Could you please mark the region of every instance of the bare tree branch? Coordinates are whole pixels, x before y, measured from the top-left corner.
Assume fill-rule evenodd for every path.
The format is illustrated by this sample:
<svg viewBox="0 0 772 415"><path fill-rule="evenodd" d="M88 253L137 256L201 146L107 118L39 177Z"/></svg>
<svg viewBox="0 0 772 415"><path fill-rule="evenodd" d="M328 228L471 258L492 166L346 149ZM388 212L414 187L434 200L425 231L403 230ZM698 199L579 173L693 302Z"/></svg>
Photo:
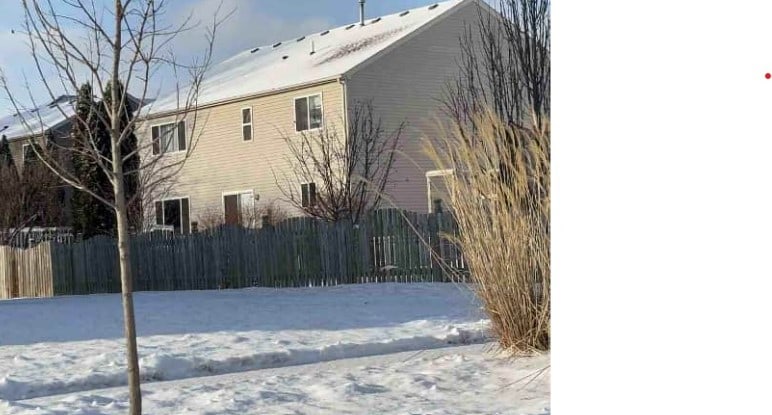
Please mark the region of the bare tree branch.
<svg viewBox="0 0 772 415"><path fill-rule="evenodd" d="M315 132L304 132L297 136L283 136L289 152L282 171L273 170L275 182L289 203L309 216L329 221L348 219L358 222L363 215L379 206L389 181L394 159L404 127L404 122L391 132L385 131L370 102L356 104L350 111L346 135L340 135L336 129L323 128ZM313 183L314 190L307 187Z"/></svg>

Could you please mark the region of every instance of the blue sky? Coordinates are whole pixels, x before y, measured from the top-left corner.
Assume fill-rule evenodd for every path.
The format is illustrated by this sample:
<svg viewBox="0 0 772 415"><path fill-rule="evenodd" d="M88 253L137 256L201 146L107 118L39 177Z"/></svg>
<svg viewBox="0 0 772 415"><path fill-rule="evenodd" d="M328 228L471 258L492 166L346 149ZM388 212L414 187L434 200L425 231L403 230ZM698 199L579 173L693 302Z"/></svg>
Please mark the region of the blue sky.
<svg viewBox="0 0 772 415"><path fill-rule="evenodd" d="M267 44L358 20L358 0L223 0L224 10L236 10L218 34L214 58L216 63L250 47ZM18 95L28 96L24 83L24 74L37 101L49 101L48 94L42 89L31 60L24 35L18 34L23 18L20 1L1 0L0 13L0 67L12 85L13 92ZM168 19L192 14L194 20L208 22L221 0L167 0L169 5ZM368 18L431 4L437 0L367 0L366 8ZM203 44L203 24L201 30L194 30L179 38L174 49L184 58L187 51L201 51ZM0 115L10 114L12 110L5 93L0 91ZM61 0L52 0L55 6Z"/></svg>

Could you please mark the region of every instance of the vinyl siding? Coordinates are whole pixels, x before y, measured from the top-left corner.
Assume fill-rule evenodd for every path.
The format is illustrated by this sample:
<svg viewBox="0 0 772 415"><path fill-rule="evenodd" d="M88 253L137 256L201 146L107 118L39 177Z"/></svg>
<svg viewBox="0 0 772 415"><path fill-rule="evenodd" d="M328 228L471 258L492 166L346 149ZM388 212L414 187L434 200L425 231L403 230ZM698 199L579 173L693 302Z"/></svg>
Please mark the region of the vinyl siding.
<svg viewBox="0 0 772 415"><path fill-rule="evenodd" d="M296 135L294 121L294 98L322 93L323 123L328 128L342 128L342 85L335 81L323 84L221 105L197 111L195 131L187 131L188 139L197 142L195 147L172 187L162 195L157 193L149 196L145 206L152 206L152 200L163 198L186 197L190 199L190 221L198 221L212 212L223 214L223 194L239 191L253 191L257 199L256 206L274 201L296 214L286 202L282 193L277 186L274 174L275 169L281 183L281 174L291 172L286 163L287 147L283 137ZM252 141L242 141L241 109L252 107L253 137ZM152 126L174 121L173 117L148 120L140 128L139 139L150 140ZM147 216L148 220L154 221L154 213L151 208ZM187 128L191 130L192 118L188 118ZM172 154L167 156L171 159L181 156Z"/></svg>
<svg viewBox="0 0 772 415"><path fill-rule="evenodd" d="M393 131L402 121L406 122L406 128L401 138L401 149L407 156L399 155L395 160L387 192L390 198L398 207L426 213L429 207L425 172L436 169L423 150L423 137L433 137L440 133L439 123L443 120L441 99L446 82L458 75L457 59L460 55L459 39L466 25L478 23L478 6L470 2L461 5L441 20L354 72L347 81L348 106L353 107L357 102L371 100L387 131Z"/></svg>
<svg viewBox="0 0 772 415"><path fill-rule="evenodd" d="M13 159L20 172L23 164L23 149L25 145L30 143L30 141L42 146L46 141L43 134L25 137L20 137L9 140L9 147L12 159ZM52 134L56 137L58 143L62 146L69 146L69 137L71 130L71 123L68 122L54 130L50 130Z"/></svg>

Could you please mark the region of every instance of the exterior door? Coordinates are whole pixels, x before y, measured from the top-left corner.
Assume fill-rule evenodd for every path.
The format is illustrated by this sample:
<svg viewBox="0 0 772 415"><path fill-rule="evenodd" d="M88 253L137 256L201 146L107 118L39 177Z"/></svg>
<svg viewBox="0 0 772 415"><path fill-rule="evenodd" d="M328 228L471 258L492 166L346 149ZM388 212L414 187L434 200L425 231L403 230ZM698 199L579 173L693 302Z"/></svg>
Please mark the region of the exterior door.
<svg viewBox="0 0 772 415"><path fill-rule="evenodd" d="M224 196L224 200L225 222L228 225L241 225L241 217L239 203L239 195L235 194L233 195L228 195Z"/></svg>

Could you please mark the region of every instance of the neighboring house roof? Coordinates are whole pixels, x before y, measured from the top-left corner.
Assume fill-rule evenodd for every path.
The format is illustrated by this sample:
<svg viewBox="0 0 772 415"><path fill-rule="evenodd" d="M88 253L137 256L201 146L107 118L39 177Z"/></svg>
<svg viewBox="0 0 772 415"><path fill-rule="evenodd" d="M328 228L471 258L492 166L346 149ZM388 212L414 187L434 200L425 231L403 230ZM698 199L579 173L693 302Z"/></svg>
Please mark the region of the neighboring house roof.
<svg viewBox="0 0 772 415"><path fill-rule="evenodd" d="M70 121L71 117L75 116L75 104L77 100L77 96L66 95L62 95L52 102L46 105L31 109L25 109L19 113L3 117L0 117L0 137L4 135L9 141L45 133L49 130L59 127ZM138 99L130 94L126 98L136 105L138 103ZM150 99L145 99L146 105L154 101Z"/></svg>
<svg viewBox="0 0 772 415"><path fill-rule="evenodd" d="M469 0L451 0L381 17L367 19L363 27L357 22L305 36L247 50L211 68L200 87L197 102L199 106L232 100L333 78L349 73L391 46L446 14L457 6ZM156 101L149 109L150 115L178 111L177 92ZM183 91L179 96L184 97L188 94Z"/></svg>
<svg viewBox="0 0 772 415"><path fill-rule="evenodd" d="M68 121L71 116L74 115L74 108L72 104L77 97L64 95L52 102L46 105L37 108L25 110L19 113L0 118L0 136L5 135L10 142L16 139L44 133L49 130L58 127Z"/></svg>

